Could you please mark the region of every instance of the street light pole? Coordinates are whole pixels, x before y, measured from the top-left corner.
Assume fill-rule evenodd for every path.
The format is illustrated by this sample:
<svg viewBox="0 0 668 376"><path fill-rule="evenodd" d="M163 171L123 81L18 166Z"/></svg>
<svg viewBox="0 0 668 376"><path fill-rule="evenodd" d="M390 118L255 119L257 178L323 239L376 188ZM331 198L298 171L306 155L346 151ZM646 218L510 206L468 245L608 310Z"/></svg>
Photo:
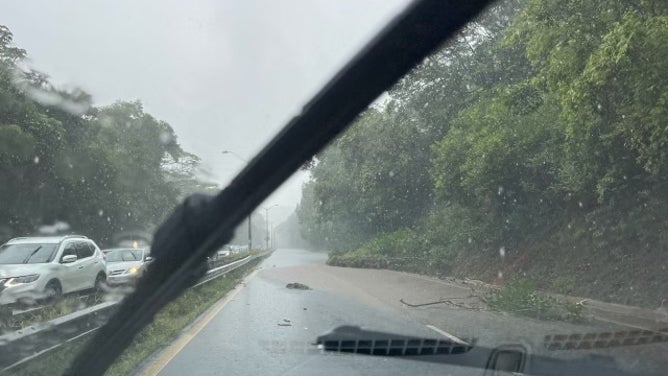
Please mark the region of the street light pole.
<svg viewBox="0 0 668 376"><path fill-rule="evenodd" d="M252 248L252 224L251 220L252 216L252 211L248 216L248 251L250 252ZM247 164L250 162L245 158L234 152L229 150L224 150L220 153L225 154L229 154L234 156L243 162Z"/></svg>
<svg viewBox="0 0 668 376"><path fill-rule="evenodd" d="M277 206L279 204L275 204L264 208L265 212L266 228L266 245L267 251L270 247L270 237L269 218L269 210Z"/></svg>

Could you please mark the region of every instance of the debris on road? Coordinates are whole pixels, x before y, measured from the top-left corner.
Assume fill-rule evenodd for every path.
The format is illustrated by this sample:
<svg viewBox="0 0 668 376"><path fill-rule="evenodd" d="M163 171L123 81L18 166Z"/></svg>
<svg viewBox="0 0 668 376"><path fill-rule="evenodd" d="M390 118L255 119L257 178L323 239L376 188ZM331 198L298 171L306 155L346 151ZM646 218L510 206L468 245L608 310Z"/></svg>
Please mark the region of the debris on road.
<svg viewBox="0 0 668 376"><path fill-rule="evenodd" d="M280 323L276 324L279 326L283 326L287 327L288 326L292 326L292 324L290 323Z"/></svg>
<svg viewBox="0 0 668 376"><path fill-rule="evenodd" d="M284 317L283 322L287 323L291 323L291 320L287 319L285 319Z"/></svg>
<svg viewBox="0 0 668 376"><path fill-rule="evenodd" d="M471 279L467 278L465 278L460 282L463 284L478 286L483 286L487 285L485 282L478 280Z"/></svg>
<svg viewBox="0 0 668 376"><path fill-rule="evenodd" d="M294 283L288 283L285 288L292 289L306 290L310 290L312 289L308 286L304 284L296 282L292 282Z"/></svg>
<svg viewBox="0 0 668 376"><path fill-rule="evenodd" d="M464 297L458 297L446 298L436 301L414 304L404 301L402 297L399 301L403 304L409 307L420 307L441 304L443 304L458 308L477 311L480 311L485 309L482 305L478 303L455 302L452 300L462 299L460 300L467 299L476 298L481 299L477 296L473 295L471 295Z"/></svg>

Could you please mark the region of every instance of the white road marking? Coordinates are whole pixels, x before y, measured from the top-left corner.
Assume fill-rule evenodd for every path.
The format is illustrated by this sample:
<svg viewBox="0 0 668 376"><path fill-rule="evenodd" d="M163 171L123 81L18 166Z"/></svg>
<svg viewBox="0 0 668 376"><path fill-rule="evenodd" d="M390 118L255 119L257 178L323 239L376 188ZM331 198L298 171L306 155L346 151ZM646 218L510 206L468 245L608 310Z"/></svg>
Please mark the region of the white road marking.
<svg viewBox="0 0 668 376"><path fill-rule="evenodd" d="M467 342L443 330L432 325L426 325L426 327L433 330L452 341L455 342L466 345L470 345Z"/></svg>

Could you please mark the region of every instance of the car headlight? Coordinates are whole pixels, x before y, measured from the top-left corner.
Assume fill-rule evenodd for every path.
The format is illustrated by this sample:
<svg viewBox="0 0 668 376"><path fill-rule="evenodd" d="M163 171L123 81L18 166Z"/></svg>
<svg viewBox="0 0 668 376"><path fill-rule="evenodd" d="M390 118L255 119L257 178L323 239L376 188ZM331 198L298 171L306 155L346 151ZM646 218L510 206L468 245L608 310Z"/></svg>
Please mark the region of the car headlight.
<svg viewBox="0 0 668 376"><path fill-rule="evenodd" d="M130 274L135 274L139 272L140 271L140 267L134 266L136 267L132 267L127 270L127 273Z"/></svg>
<svg viewBox="0 0 668 376"><path fill-rule="evenodd" d="M33 275L29 275L10 278L5 284L5 286L12 286L29 283L36 281L39 277L38 273Z"/></svg>

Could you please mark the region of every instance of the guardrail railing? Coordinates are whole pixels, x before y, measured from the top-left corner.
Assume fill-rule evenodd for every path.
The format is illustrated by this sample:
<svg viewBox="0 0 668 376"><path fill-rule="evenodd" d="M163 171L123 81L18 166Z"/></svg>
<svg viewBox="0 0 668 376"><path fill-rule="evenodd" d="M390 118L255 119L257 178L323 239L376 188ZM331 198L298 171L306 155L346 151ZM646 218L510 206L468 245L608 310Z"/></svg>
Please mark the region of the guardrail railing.
<svg viewBox="0 0 668 376"><path fill-rule="evenodd" d="M0 374L8 371L19 365L59 348L63 345L93 332L106 323L118 306L120 300L101 303L42 323L35 324L25 328L0 336ZM242 259L209 270L194 287L204 284L240 267L257 258L265 256L265 254L250 255Z"/></svg>

